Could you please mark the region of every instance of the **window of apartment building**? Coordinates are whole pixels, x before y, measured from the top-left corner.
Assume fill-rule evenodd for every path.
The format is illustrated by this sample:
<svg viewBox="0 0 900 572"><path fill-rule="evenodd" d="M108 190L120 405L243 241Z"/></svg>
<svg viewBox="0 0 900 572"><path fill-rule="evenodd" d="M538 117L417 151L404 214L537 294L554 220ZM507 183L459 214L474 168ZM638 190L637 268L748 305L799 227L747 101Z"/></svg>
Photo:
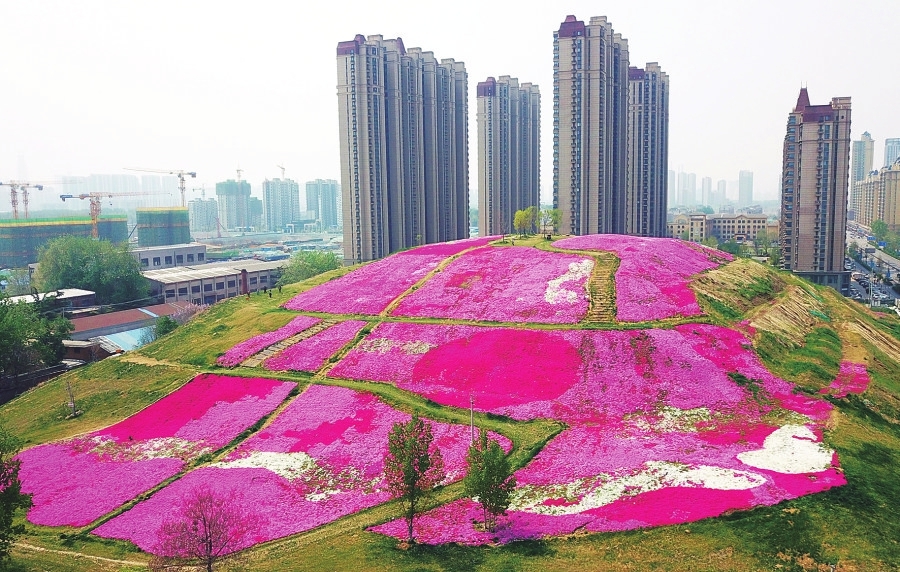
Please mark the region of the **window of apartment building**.
<svg viewBox="0 0 900 572"><path fill-rule="evenodd" d="M173 260L172 256L165 256L165 264L167 265L171 265L173 264Z"/></svg>
<svg viewBox="0 0 900 572"><path fill-rule="evenodd" d="M204 284L203 287L204 292L211 292L213 288L213 285L210 283L206 283L208 284Z"/></svg>
<svg viewBox="0 0 900 572"><path fill-rule="evenodd" d="M184 262L184 255L178 254L180 255L176 255L175 259L177 264L183 264Z"/></svg>
<svg viewBox="0 0 900 572"><path fill-rule="evenodd" d="M252 285L256 285L257 283L257 277L252 277L250 278L249 279L249 284Z"/></svg>
<svg viewBox="0 0 900 572"><path fill-rule="evenodd" d="M195 286L191 286L191 292L197 294L195 293L199 293L201 291L201 287L198 285L193 285Z"/></svg>
<svg viewBox="0 0 900 572"><path fill-rule="evenodd" d="M175 295L175 290L173 289L167 289L165 292L166 299L167 298L174 297Z"/></svg>
<svg viewBox="0 0 900 572"><path fill-rule="evenodd" d="M228 288L235 288L236 286L236 281L234 280L229 280L228 283Z"/></svg>
<svg viewBox="0 0 900 572"><path fill-rule="evenodd" d="M187 287L183 287L178 289L178 295L181 296L187 296L188 292L188 288Z"/></svg>
<svg viewBox="0 0 900 572"><path fill-rule="evenodd" d="M161 265L161 261L160 257L154 257L153 260L153 265L155 266L159 266Z"/></svg>
<svg viewBox="0 0 900 572"><path fill-rule="evenodd" d="M149 259L145 258L141 258L140 261L141 266L144 267L148 267L149 265Z"/></svg>
<svg viewBox="0 0 900 572"><path fill-rule="evenodd" d="M222 282L217 282L216 285L216 289L219 290L225 289L225 285L224 281Z"/></svg>
<svg viewBox="0 0 900 572"><path fill-rule="evenodd" d="M187 261L190 262L194 262L194 254L190 253L191 254L187 254Z"/></svg>
<svg viewBox="0 0 900 572"><path fill-rule="evenodd" d="M267 276L264 275L259 277L259 282L262 283L268 283L268 276Z"/></svg>

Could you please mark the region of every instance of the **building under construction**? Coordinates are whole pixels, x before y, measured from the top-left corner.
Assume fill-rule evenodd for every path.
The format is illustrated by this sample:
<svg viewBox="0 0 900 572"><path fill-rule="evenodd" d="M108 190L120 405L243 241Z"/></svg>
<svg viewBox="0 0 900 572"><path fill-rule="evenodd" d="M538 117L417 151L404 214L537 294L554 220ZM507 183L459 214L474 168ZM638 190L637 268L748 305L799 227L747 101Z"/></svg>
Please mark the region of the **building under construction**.
<svg viewBox="0 0 900 572"><path fill-rule="evenodd" d="M157 208L140 208L136 209L138 244L141 247L162 246L191 243L188 207L159 207Z"/></svg>
<svg viewBox="0 0 900 572"><path fill-rule="evenodd" d="M0 267L22 268L31 263L37 262L39 251L49 240L63 236L77 236L90 238L92 234L92 222L90 217L68 217L66 218L8 220L0 220ZM99 239L116 243L125 242L128 237L127 217L123 215L105 215L99 217L97 223Z"/></svg>

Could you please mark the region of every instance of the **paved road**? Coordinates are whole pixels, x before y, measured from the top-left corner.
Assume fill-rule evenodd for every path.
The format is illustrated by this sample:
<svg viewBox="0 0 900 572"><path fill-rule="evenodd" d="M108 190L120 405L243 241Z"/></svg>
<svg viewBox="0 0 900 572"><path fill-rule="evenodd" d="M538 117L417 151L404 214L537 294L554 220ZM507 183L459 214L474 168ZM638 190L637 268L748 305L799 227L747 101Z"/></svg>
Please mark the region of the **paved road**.
<svg viewBox="0 0 900 572"><path fill-rule="evenodd" d="M875 268L895 279L900 277L900 260L876 249L875 253L867 255L876 258L878 262ZM876 292L880 291L887 295L889 299L881 302L886 305L895 305L898 295L892 288L876 285ZM870 247L866 239L855 236L848 233L847 239L848 243L855 243L861 250ZM851 289L852 289L862 294L864 299L868 301L868 293L855 281L851 281ZM867 274L870 272L853 260L853 271Z"/></svg>

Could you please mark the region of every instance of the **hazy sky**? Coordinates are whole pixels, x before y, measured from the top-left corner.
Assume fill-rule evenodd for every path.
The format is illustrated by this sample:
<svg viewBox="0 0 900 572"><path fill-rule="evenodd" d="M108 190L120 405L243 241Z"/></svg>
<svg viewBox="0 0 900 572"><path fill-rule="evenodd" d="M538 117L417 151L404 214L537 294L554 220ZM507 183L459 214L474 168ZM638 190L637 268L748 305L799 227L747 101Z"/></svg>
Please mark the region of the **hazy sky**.
<svg viewBox="0 0 900 572"><path fill-rule="evenodd" d="M127 173L122 167L196 170L198 176L191 186L214 188L215 182L234 177L239 166L257 194L262 179L281 176L277 164L286 166L286 176L302 182L317 178L339 178L335 46L357 34L402 37L406 46L433 51L437 57L464 61L469 75L470 188L477 185L477 126L475 120L475 85L489 76L509 75L540 85L542 93L542 198L549 202L552 191L552 34L568 13L585 20L603 14L628 41L632 66L658 61L671 78L670 168L718 179L736 180L739 169L753 170L757 198L776 198L784 127L801 85L807 85L813 105L828 103L833 96L852 96L852 138L868 130L876 140L876 166L881 164L885 137L900 137L900 77L897 73L900 4L899 0L737 2L733 0L586 2L498 2L483 1L426 2L345 0L332 2L40 1L0 0L0 181L21 178L50 181L60 175ZM9 209L7 187L0 188L0 211Z"/></svg>

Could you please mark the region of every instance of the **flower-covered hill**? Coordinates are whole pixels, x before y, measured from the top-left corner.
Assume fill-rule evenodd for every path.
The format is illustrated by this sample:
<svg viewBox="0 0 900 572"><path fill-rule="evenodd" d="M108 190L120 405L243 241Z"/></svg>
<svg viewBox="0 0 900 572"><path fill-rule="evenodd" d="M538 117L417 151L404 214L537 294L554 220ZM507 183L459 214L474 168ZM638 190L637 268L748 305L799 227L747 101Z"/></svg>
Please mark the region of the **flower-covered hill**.
<svg viewBox="0 0 900 572"><path fill-rule="evenodd" d="M62 550L59 524L69 524L86 552L132 561L153 550L154 530L176 499L211 478L221 490L236 488L247 507L267 518L266 528L244 544L255 569L420 569L434 562L457 569L611 569L888 570L900 565L900 525L885 508L900 503L893 462L900 457L900 320L879 314L768 266L680 240L597 235L548 239L490 237L417 248L359 267L343 268L272 294L228 300L149 347L69 374L83 416L68 420L57 405L65 401L63 380L54 381L0 408L1 417L35 446L22 455L38 502L28 542ZM392 537L402 535L399 507L388 500L379 478L386 428L416 411L436 427L453 472L416 525L417 539L434 547L399 552ZM510 508L492 533L479 528L480 512L458 483L470 414L475 424L493 432L508 451L518 484ZM227 444L174 429L138 437L130 427L154 427L152 417L181 401L211 411L234 411L235 428L249 427ZM101 469L112 460L137 486L124 488L111 473L63 485L42 451L74 451L68 466ZM159 439L184 439L194 452L155 454L153 463L169 463L159 477L144 472L148 461L130 450ZM201 372L213 373L229 390L228 400L194 398ZM129 440L110 456L97 436L121 434ZM105 502L82 508L80 499L97 497ZM85 514L80 520L42 515Z"/></svg>

